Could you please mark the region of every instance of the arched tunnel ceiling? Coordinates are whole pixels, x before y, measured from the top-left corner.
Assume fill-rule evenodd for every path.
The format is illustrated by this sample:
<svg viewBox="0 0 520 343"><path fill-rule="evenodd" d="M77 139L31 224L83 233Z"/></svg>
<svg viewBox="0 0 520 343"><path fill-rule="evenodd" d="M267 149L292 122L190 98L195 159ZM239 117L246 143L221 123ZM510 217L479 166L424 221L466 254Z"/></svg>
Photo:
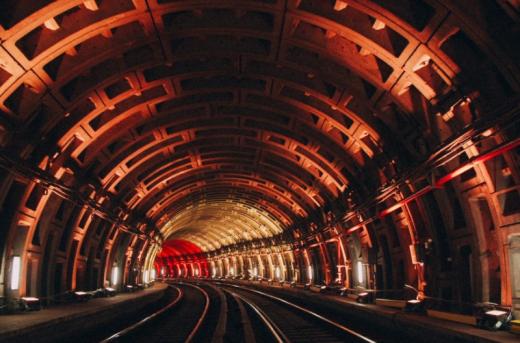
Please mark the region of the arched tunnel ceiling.
<svg viewBox="0 0 520 343"><path fill-rule="evenodd" d="M193 243L189 241L172 239L167 241L163 244L161 252L158 255L158 257L166 257L164 258L173 257L181 257L187 255L191 255L200 253L201 251L199 247Z"/></svg>
<svg viewBox="0 0 520 343"><path fill-rule="evenodd" d="M353 190L373 189L384 178L392 179L394 172L387 168L391 160L406 161L409 156L419 159L440 141L431 131L431 122L447 126L435 113L460 91L456 84L461 75L461 58L454 46L467 36L466 31L479 33L477 25L459 23L454 14L466 16L455 4L450 9L435 1L314 1L310 0L216 1L113 0L5 2L0 31L0 82L1 140L3 147L65 181L74 178L76 185L92 184L99 194L133 212L143 214L169 238L190 241L209 251L244 240L273 236ZM496 72L511 89L519 86L514 62ZM482 96L499 102L508 94L491 85L478 90ZM494 43L482 40L484 51L495 49ZM494 57L505 58L497 47Z"/></svg>
<svg viewBox="0 0 520 343"><path fill-rule="evenodd" d="M241 202L237 199L223 200L215 200L191 204L174 215L164 227L164 234L169 237L182 237L187 240L196 243L203 251L213 250L242 241L247 241L257 239L268 238L283 231L281 225L274 216L270 216L262 210Z"/></svg>

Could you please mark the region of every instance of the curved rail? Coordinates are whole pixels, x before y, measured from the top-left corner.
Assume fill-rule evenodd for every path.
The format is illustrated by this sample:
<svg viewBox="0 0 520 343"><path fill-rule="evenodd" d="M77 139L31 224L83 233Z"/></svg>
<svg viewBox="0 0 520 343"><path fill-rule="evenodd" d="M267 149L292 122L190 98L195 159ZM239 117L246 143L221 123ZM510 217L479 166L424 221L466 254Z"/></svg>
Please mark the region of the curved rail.
<svg viewBox="0 0 520 343"><path fill-rule="evenodd" d="M236 288L250 292L252 292L277 301L300 311L304 313L327 323L337 328L338 329L356 337L365 342L370 343L377 343L373 340L339 323L325 317L315 312L301 306L295 304L286 300L270 294L260 291L239 286L231 284L223 284L223 285Z"/></svg>
<svg viewBox="0 0 520 343"><path fill-rule="evenodd" d="M179 288L175 286L170 285L168 286L177 290L178 294L174 300L164 307L134 324L124 329L101 341L101 343L106 343L115 341L120 338L128 334L147 323L156 318L160 315L174 306L179 302L183 295L183 291Z"/></svg>
<svg viewBox="0 0 520 343"><path fill-rule="evenodd" d="M232 295L248 305L256 312L258 316L264 323L271 333L276 342L281 343L287 343L291 341L285 336L280 328L259 308L253 303L247 299L235 293L230 292Z"/></svg>
<svg viewBox="0 0 520 343"><path fill-rule="evenodd" d="M220 306L218 318L216 326L211 343L219 343L224 342L224 337L226 333L226 329L228 310L226 295L222 289L213 285L209 283L204 283L204 285L212 289L218 295L221 306Z"/></svg>
<svg viewBox="0 0 520 343"><path fill-rule="evenodd" d="M187 283L181 282L179 282L179 284L191 286L191 287L195 288L200 291L204 295L205 299L205 305L203 311L203 312L200 317L196 324L188 336L185 342L191 342L194 338L201 326L205 319L207 315L210 303L210 298L207 292L199 286Z"/></svg>
<svg viewBox="0 0 520 343"><path fill-rule="evenodd" d="M223 291L233 299L237 305L240 313L241 321L243 329L244 339L245 343L252 343L256 342L255 337L250 319L247 313L247 311L244 305L244 301L239 298L237 294L225 289Z"/></svg>

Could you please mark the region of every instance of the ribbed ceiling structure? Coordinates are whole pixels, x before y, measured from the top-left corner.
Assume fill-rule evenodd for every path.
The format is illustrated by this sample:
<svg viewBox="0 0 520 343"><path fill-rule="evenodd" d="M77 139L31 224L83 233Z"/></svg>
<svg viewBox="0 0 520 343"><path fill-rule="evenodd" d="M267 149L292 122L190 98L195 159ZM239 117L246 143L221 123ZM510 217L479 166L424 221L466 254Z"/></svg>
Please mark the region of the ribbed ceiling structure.
<svg viewBox="0 0 520 343"><path fill-rule="evenodd" d="M492 40L485 24L490 17L508 26L510 1L493 2L414 0L367 1L273 0L249 1L102 0L36 1L5 0L0 6L0 142L11 158L55 179L54 190L67 186L68 196L80 194L118 223L149 238L187 240L209 252L239 242L270 237L300 225L307 225L327 212L342 216L352 195L362 198L398 176L398 171L426 158L433 149L476 117L471 100L485 110L502 103L519 88L518 49L496 39ZM27 195L27 199L46 197L46 183L40 188ZM489 18L478 17L486 5Z"/></svg>

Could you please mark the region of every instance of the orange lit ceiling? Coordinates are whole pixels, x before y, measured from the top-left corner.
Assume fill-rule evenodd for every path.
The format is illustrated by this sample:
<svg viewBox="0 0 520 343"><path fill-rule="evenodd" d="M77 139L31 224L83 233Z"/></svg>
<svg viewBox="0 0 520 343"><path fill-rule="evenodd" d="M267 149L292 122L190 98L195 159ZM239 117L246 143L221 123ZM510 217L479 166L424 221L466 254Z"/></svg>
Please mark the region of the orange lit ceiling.
<svg viewBox="0 0 520 343"><path fill-rule="evenodd" d="M130 216L141 216L160 228L166 237L191 241L207 251L243 240L272 236L338 199L351 189L371 188L370 180L378 180L377 171L399 154L420 156L418 140L428 139L427 119L413 116L419 106L435 102L452 91L452 80L460 69L442 45L459 30L456 22L445 19L449 10L433 1L276 1L177 1L157 0L19 1L2 1L0 63L0 143L23 158L71 184L89 185L107 203L120 204Z"/></svg>

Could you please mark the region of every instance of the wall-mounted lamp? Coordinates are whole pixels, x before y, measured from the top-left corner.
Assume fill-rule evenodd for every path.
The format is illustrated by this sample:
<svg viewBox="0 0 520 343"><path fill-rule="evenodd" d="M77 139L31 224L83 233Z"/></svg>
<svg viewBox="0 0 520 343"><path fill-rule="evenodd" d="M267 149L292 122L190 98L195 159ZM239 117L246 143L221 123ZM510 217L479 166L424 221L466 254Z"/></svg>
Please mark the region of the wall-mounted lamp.
<svg viewBox="0 0 520 343"><path fill-rule="evenodd" d="M119 268L118 266L113 266L112 271L111 280L112 278L112 285L114 286L118 284Z"/></svg>
<svg viewBox="0 0 520 343"><path fill-rule="evenodd" d="M18 290L19 288L20 277L21 267L21 257L19 256L13 256L12 258L11 275L10 286L11 290Z"/></svg>
<svg viewBox="0 0 520 343"><path fill-rule="evenodd" d="M357 264L357 277L358 283L362 284L364 281L364 270L363 263L360 261L358 261Z"/></svg>

